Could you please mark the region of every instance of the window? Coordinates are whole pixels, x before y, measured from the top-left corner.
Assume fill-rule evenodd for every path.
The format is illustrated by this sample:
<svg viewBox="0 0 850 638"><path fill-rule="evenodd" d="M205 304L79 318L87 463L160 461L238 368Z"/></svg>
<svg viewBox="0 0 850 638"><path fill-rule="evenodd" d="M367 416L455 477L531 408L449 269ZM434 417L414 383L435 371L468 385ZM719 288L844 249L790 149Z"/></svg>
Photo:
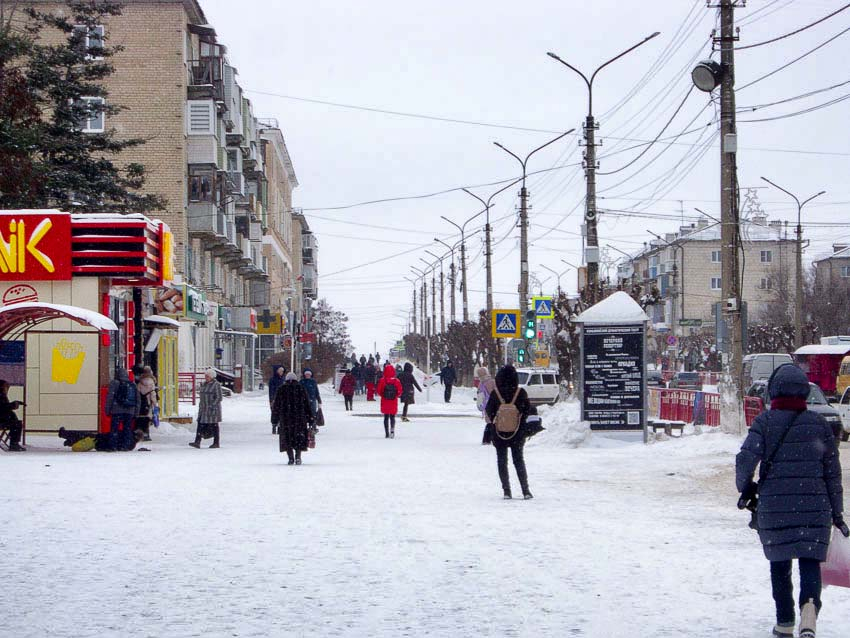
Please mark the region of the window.
<svg viewBox="0 0 850 638"><path fill-rule="evenodd" d="M541 385L541 376L538 374L532 374L528 382L528 385Z"/></svg>
<svg viewBox="0 0 850 638"><path fill-rule="evenodd" d="M101 133L105 131L105 102L104 98L96 97L83 97L74 105L81 108L84 112L80 114L77 124L79 130L88 133Z"/></svg>
<svg viewBox="0 0 850 638"><path fill-rule="evenodd" d="M90 60L100 60L104 57L98 54L103 52L105 30L103 25L98 25L89 29L86 25L75 25L73 28L75 37L80 37L79 46L82 50L86 52L86 58Z"/></svg>
<svg viewBox="0 0 850 638"><path fill-rule="evenodd" d="M227 172L239 172L238 151L232 149L228 149L226 153L227 155Z"/></svg>
<svg viewBox="0 0 850 638"><path fill-rule="evenodd" d="M719 250L713 250L711 253L711 262L714 263L721 263L721 251Z"/></svg>
<svg viewBox="0 0 850 638"><path fill-rule="evenodd" d="M841 266L841 277L844 278L850 278L850 266Z"/></svg>
<svg viewBox="0 0 850 638"><path fill-rule="evenodd" d="M544 373L542 376L543 384L546 385L555 385L557 382L554 374L550 374Z"/></svg>
<svg viewBox="0 0 850 638"><path fill-rule="evenodd" d="M770 278L761 278L760 283L760 289L764 290L768 290L772 289L772 282Z"/></svg>
<svg viewBox="0 0 850 638"><path fill-rule="evenodd" d="M721 278L719 277L712 277L711 280L711 289L714 290L721 290L722 286L721 285Z"/></svg>
<svg viewBox="0 0 850 638"><path fill-rule="evenodd" d="M215 179L214 174L209 174L189 175L189 202L213 202L215 199Z"/></svg>
<svg viewBox="0 0 850 638"><path fill-rule="evenodd" d="M212 135L215 131L215 113L212 101L204 101L195 100L187 102L188 132L191 135Z"/></svg>
<svg viewBox="0 0 850 638"><path fill-rule="evenodd" d="M763 263L772 263L772 250L761 250L760 253L760 261Z"/></svg>

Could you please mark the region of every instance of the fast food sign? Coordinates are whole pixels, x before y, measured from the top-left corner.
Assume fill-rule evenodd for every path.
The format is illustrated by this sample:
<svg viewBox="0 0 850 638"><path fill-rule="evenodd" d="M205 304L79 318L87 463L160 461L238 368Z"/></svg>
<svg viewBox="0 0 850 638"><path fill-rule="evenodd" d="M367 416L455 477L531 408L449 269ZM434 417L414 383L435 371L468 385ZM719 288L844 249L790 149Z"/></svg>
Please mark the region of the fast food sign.
<svg viewBox="0 0 850 638"><path fill-rule="evenodd" d="M12 281L69 280L72 276L71 243L71 218L69 214L56 211L36 212L0 211L0 281Z"/></svg>

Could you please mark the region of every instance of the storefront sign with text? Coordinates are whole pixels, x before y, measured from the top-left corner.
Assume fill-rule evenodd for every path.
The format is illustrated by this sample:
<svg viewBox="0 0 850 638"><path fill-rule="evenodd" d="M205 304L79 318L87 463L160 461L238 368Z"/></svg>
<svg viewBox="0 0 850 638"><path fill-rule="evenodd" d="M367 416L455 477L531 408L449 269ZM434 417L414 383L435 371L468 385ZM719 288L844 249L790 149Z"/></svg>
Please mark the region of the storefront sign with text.
<svg viewBox="0 0 850 638"><path fill-rule="evenodd" d="M0 280L5 281L28 280L32 281L47 280L69 280L72 275L71 250L71 218L69 214L57 212L28 212L0 211Z"/></svg>

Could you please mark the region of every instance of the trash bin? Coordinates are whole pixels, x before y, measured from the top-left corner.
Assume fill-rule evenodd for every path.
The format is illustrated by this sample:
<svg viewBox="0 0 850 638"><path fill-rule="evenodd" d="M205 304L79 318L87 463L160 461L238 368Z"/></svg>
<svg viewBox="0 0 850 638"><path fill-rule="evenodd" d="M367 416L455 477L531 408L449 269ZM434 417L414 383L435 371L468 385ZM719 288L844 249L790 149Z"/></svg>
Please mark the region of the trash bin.
<svg viewBox="0 0 850 638"><path fill-rule="evenodd" d="M243 365L238 364L234 366L234 393L243 393Z"/></svg>

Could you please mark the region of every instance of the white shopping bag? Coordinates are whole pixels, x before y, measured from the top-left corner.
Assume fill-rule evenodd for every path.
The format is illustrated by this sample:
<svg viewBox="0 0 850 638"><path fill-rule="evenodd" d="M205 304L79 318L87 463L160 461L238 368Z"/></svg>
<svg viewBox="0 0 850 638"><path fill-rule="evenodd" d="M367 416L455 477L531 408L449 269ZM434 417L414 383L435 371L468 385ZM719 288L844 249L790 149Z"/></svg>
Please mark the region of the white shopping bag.
<svg viewBox="0 0 850 638"><path fill-rule="evenodd" d="M826 561L821 565L822 581L824 585L831 585L850 588L850 538L845 538L839 530L833 530L833 536L829 547Z"/></svg>

